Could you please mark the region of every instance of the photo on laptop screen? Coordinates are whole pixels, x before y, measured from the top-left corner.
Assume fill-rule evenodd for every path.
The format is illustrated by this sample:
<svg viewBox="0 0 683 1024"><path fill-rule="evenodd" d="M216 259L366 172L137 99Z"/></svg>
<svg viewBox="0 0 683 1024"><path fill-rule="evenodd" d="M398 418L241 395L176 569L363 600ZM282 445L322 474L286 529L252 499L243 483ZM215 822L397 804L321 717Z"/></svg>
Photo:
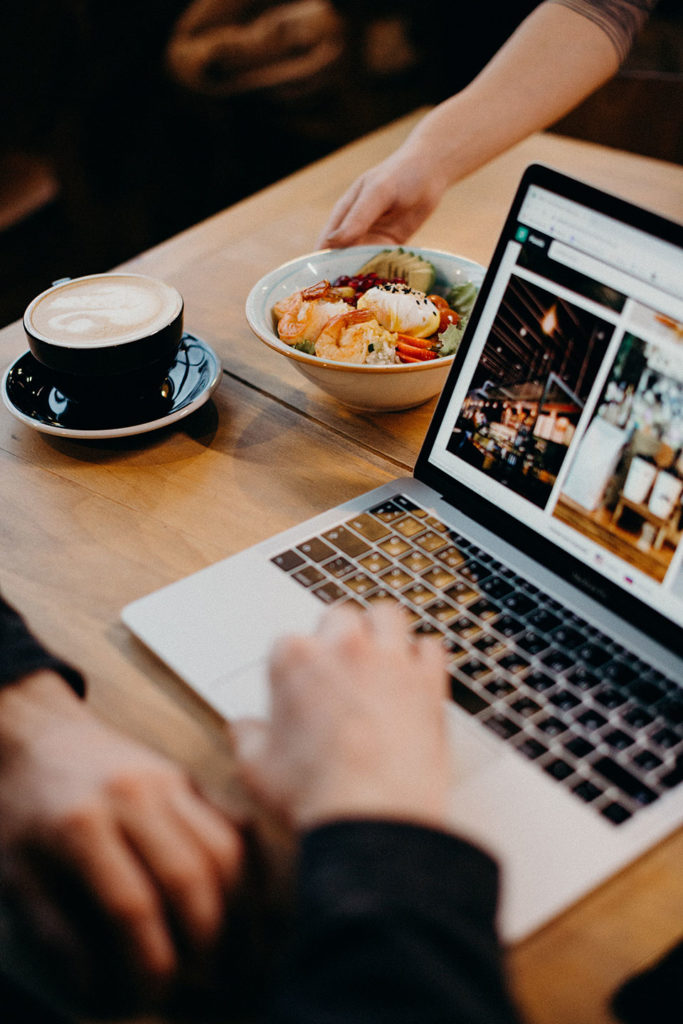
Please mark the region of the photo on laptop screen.
<svg viewBox="0 0 683 1024"><path fill-rule="evenodd" d="M427 446L429 462L476 491L590 569L658 613L663 609L678 627L683 626L683 530L681 497L683 493L683 281L679 246L536 184L530 187L509 220L496 257L501 263L486 295L481 296L476 327L463 358L451 377Z"/></svg>

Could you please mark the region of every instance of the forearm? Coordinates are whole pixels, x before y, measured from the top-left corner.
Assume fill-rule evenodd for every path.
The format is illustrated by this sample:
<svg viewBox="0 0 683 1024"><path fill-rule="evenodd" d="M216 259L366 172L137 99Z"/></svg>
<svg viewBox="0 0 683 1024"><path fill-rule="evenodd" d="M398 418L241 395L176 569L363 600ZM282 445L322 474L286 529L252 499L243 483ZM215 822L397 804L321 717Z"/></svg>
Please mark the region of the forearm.
<svg viewBox="0 0 683 1024"><path fill-rule="evenodd" d="M619 54L607 33L594 21L558 3L543 3L532 13L470 85L435 108L419 123L405 144L406 154L419 153L437 167L448 184L453 183L534 132L547 128L615 74L619 66Z"/></svg>
<svg viewBox="0 0 683 1024"><path fill-rule="evenodd" d="M334 824L315 830L304 838L296 914L289 954L281 970L269 1019L274 1024L373 1022L456 1021L468 1024L508 1024L517 1019L506 991L494 922L497 882L496 865L484 854L445 832L387 822L352 821Z"/></svg>

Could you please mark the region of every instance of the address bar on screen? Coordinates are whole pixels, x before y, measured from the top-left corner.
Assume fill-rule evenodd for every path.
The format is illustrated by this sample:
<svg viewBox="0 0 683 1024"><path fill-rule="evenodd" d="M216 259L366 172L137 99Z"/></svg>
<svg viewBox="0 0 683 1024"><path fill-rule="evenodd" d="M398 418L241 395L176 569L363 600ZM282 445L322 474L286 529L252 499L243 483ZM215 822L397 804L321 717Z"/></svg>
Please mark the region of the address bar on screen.
<svg viewBox="0 0 683 1024"><path fill-rule="evenodd" d="M661 301L661 288L667 288L667 282L653 270L649 273L652 284L640 277L633 276L618 270L561 242L552 241L548 251L549 257L566 266L619 291L623 294L640 299L646 302Z"/></svg>

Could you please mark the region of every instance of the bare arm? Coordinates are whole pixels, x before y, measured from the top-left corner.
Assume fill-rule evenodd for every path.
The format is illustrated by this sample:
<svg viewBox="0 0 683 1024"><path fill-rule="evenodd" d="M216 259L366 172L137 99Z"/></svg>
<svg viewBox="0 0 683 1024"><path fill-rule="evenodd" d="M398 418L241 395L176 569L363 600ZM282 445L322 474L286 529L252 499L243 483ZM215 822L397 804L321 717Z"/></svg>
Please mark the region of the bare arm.
<svg viewBox="0 0 683 1024"><path fill-rule="evenodd" d="M436 207L446 188L532 133L555 122L616 73L621 57L603 25L559 3L545 2L530 15L469 86L442 103L425 116L397 151L358 178L337 204L320 237L319 246L340 246L369 242L394 243L405 241Z"/></svg>

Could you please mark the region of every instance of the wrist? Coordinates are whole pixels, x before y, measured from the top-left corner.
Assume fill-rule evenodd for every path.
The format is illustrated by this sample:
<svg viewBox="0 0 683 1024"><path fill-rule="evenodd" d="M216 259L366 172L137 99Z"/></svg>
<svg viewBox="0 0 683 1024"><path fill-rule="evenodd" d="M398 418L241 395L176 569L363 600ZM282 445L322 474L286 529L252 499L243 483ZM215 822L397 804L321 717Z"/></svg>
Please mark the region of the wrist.
<svg viewBox="0 0 683 1024"><path fill-rule="evenodd" d="M82 715L82 702L66 679L53 669L41 669L20 677L0 688L0 737L9 731L13 732L26 730L30 731L40 719L47 715L52 719L56 713L73 717Z"/></svg>

